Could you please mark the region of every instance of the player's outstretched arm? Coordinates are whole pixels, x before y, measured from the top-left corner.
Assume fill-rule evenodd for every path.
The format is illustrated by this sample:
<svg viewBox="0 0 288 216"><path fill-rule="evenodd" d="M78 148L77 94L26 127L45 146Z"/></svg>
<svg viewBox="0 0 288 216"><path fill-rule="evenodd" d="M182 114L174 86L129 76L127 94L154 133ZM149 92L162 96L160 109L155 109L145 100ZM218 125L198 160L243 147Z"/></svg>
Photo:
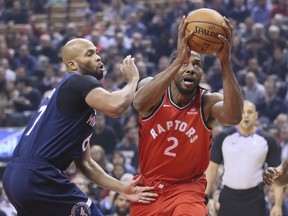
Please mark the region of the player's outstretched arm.
<svg viewBox="0 0 288 216"><path fill-rule="evenodd" d="M168 87L183 64L189 57L188 47L187 43L188 39L192 36L193 32L190 33L185 36L185 30L187 25L187 21L185 16L183 16L178 29L177 53L175 60L169 65L169 67L154 77L152 78L148 78L149 82L146 80L139 85L138 90L135 95L133 103L134 106L141 116L145 116L149 115L160 102L163 95Z"/></svg>
<svg viewBox="0 0 288 216"><path fill-rule="evenodd" d="M155 187L144 187L136 185L139 179L129 181L121 182L106 173L91 157L90 146L88 146L83 157L80 159L74 161L76 166L79 171L91 181L96 184L103 188L107 188L108 189L116 192L121 193L131 201L135 202L146 203L154 202L158 195L155 193L151 192Z"/></svg>
<svg viewBox="0 0 288 216"><path fill-rule="evenodd" d="M85 99L88 105L91 107L112 117L116 117L124 113L132 103L133 98L136 90L139 79L139 73L137 68L134 62L134 58L129 55L123 61L120 68L123 77L126 83L127 83L125 87L120 90L109 92L102 88L96 88L89 92Z"/></svg>
<svg viewBox="0 0 288 216"><path fill-rule="evenodd" d="M224 17L225 22L223 26L226 30L227 34L227 38L222 37L224 36L219 35L219 39L223 42L223 47L217 52L217 56L218 56L221 62L222 73L223 89L223 100L217 95L213 96L216 97L215 101L219 100L212 106L211 113L212 116L217 119L223 124L230 125L235 125L239 123L242 118L243 104L243 98L242 91L233 72L231 60L231 52L233 36L233 27L229 20Z"/></svg>

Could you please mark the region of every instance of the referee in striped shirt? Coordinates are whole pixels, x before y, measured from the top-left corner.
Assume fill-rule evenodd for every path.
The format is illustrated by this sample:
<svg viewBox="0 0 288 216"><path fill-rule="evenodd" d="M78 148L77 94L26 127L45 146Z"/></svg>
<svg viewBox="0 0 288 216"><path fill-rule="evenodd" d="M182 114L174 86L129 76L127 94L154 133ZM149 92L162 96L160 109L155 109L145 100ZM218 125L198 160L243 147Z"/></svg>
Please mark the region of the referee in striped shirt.
<svg viewBox="0 0 288 216"><path fill-rule="evenodd" d="M219 199L220 206L218 216L266 216L265 197L263 189L263 168L266 161L269 166L278 166L281 162L280 156L281 150L273 137L269 134L258 129L255 125L258 115L254 104L248 101L244 101L244 108L242 116L242 120L236 127L232 127L216 136L212 146L210 163L206 172L207 180L207 185L206 192L208 196L213 193L212 189L219 165L223 164L224 170L222 178L222 186ZM275 204L270 212L277 215L282 215L282 189L279 187L275 187Z"/></svg>

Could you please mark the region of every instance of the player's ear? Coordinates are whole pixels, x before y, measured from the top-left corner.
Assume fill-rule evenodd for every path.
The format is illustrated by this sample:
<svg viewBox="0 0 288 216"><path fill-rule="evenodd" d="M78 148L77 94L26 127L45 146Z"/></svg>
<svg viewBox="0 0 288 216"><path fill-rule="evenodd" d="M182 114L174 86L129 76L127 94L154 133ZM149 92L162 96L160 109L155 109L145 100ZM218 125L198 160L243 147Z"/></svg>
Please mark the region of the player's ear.
<svg viewBox="0 0 288 216"><path fill-rule="evenodd" d="M75 71L79 70L78 69L78 65L75 61L71 60L67 62L67 64L70 70Z"/></svg>

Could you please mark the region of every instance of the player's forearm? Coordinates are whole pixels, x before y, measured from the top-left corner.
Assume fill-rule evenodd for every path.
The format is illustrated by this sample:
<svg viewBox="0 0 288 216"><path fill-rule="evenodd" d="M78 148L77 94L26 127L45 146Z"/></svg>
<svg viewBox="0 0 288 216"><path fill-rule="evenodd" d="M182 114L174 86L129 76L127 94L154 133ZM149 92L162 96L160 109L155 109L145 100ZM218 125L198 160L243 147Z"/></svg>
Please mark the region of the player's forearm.
<svg viewBox="0 0 288 216"><path fill-rule="evenodd" d="M224 101L223 102L223 108L224 114L226 118L226 122L225 123L234 125L239 123L240 122L242 118L243 104L243 98L242 91L233 72L232 67L231 61L227 58L226 60L222 60L221 63L222 70L223 90Z"/></svg>
<svg viewBox="0 0 288 216"><path fill-rule="evenodd" d="M276 185L271 186L274 188L275 202L274 206L275 205L279 207L282 208L283 194L283 187L280 187Z"/></svg>
<svg viewBox="0 0 288 216"><path fill-rule="evenodd" d="M104 188L117 192L122 192L122 190L123 184L119 181L106 173L97 163L92 160L88 161L90 162L86 161L85 163L79 165L79 163L77 166L78 170L91 181L97 185L98 185L103 188Z"/></svg>
<svg viewBox="0 0 288 216"><path fill-rule="evenodd" d="M207 181L207 187L206 185L205 195L206 193L209 197L210 195L213 191L213 186L215 179L217 175L218 166L214 164L211 164L214 162L210 162L209 167L207 169L205 173Z"/></svg>
<svg viewBox="0 0 288 216"><path fill-rule="evenodd" d="M147 107L148 104L151 108L152 107L156 105L160 102L163 95L166 90L171 83L174 78L175 74L178 72L181 67L183 63L177 58L176 58L167 69L157 75L146 84L137 91L135 95L134 102L134 108L140 112L144 109L144 111Z"/></svg>
<svg viewBox="0 0 288 216"><path fill-rule="evenodd" d="M129 107L132 103L137 86L139 80L137 79L138 80L133 80L120 90L115 91L111 93L111 97L109 99L111 102L111 104L114 104L114 108L110 114L110 116L115 117L117 117L124 113Z"/></svg>

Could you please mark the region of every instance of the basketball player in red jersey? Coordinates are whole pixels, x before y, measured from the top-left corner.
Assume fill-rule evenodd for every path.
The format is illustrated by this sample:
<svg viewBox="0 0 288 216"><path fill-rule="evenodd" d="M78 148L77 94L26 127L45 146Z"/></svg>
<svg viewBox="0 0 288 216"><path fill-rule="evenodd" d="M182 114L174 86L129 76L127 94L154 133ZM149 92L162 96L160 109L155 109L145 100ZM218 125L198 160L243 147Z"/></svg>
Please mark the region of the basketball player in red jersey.
<svg viewBox="0 0 288 216"><path fill-rule="evenodd" d="M131 203L131 216L177 216L181 215L204 216L208 214L208 210L205 204L205 192L206 180L204 173L209 164L212 133L212 129L217 120L223 124L230 125L238 124L242 118L243 98L241 91L233 72L230 57L233 34L233 27L227 18L223 24L227 34L227 39L219 35L219 39L223 42L223 47L216 53L221 62L224 94L208 92L199 86L203 71L201 58L199 54L192 51L187 52L187 42L189 37L193 37L193 33L185 35L185 30L187 23L185 15L181 21L178 31L177 53L171 65L165 70L154 77L149 77L140 81L134 100L133 105L139 113L140 128L139 155L141 184L154 186L157 190L159 195L156 202L147 205L143 204Z"/></svg>

